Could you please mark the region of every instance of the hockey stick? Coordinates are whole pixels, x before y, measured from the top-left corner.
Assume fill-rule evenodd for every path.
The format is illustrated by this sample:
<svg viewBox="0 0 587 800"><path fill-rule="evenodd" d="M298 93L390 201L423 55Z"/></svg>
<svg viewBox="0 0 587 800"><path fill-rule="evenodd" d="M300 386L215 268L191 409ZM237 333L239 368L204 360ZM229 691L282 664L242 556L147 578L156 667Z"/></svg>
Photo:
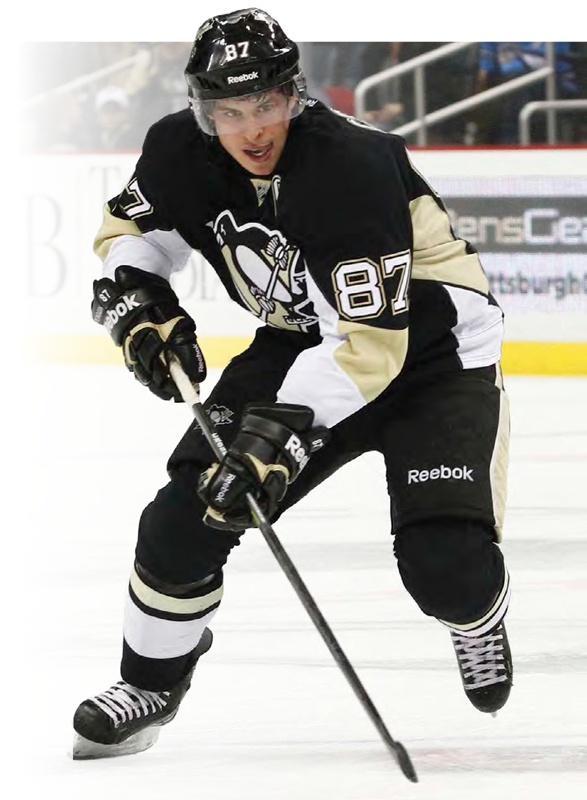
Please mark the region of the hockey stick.
<svg viewBox="0 0 587 800"><path fill-rule="evenodd" d="M393 739L372 701L325 619L273 529L253 495L249 493L246 498L255 521L276 559L325 642L338 666L353 689L360 702L405 776L412 782L418 782L418 777L409 755L401 742ZM221 438L213 428L200 401L199 394L176 359L171 359L170 372L185 403L189 405L196 421L216 457L220 461L227 451Z"/></svg>

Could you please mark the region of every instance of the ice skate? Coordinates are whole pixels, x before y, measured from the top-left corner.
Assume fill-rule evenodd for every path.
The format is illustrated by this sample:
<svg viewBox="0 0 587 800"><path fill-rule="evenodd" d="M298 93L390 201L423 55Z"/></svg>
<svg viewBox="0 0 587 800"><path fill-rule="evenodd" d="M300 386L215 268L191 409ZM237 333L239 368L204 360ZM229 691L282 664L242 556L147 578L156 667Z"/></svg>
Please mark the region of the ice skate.
<svg viewBox="0 0 587 800"><path fill-rule="evenodd" d="M208 651L212 644L212 632L206 627L195 652L192 667L186 676L170 691L147 691L120 681L102 693L86 700L79 705L74 715L73 724L75 731L72 754L74 760L110 757L136 753L148 749L157 741L161 727L171 721L177 713L180 704L190 686L192 675L199 657Z"/></svg>
<svg viewBox="0 0 587 800"><path fill-rule="evenodd" d="M507 702L512 687L513 667L510 649L505 627L503 622L487 634L476 637L465 637L451 630L451 635L465 692L470 701L479 711L495 715Z"/></svg>

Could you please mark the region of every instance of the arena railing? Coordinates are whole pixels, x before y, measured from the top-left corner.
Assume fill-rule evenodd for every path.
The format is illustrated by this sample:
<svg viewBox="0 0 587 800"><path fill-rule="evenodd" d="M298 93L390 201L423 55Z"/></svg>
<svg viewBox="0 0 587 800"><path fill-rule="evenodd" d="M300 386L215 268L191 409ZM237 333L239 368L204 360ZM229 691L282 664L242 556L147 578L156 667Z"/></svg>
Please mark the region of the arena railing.
<svg viewBox="0 0 587 800"><path fill-rule="evenodd" d="M546 100L551 103L555 100L556 85L554 43L546 43L546 65L526 75L511 79L505 83L480 92L430 113L426 113L425 67L442 59L477 44L476 42L453 42L379 72L360 81L355 88L355 114L360 119L364 118L366 111L366 93L373 88L392 81L402 75L414 73L414 93L415 119L391 130L402 137L416 132L416 145L426 147L428 140L427 131L429 127L477 107L539 81L546 81ZM549 144L556 144L556 127L555 108L551 106L547 111L547 140Z"/></svg>
<svg viewBox="0 0 587 800"><path fill-rule="evenodd" d="M577 111L587 109L587 99L569 99L565 100L535 101L526 104L519 113L519 137L521 145L526 146L531 145L530 122L531 118L534 113L542 111L547 113L552 110Z"/></svg>

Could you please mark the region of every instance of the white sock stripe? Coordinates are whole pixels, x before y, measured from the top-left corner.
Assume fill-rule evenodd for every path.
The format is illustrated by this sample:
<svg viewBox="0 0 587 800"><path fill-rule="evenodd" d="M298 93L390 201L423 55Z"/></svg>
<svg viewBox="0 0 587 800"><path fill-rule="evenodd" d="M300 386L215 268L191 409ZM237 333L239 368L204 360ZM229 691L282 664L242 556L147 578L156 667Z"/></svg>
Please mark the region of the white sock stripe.
<svg viewBox="0 0 587 800"><path fill-rule="evenodd" d="M131 595L128 592L124 610L124 624L123 628L124 638L133 651L139 655L150 658L165 659L185 655L193 650L198 643L205 628L215 615L217 608L201 617L195 619L182 621L168 620L148 615L133 602Z"/></svg>
<svg viewBox="0 0 587 800"><path fill-rule="evenodd" d="M140 577L133 566L130 578L130 586L140 602L146 606L155 610L168 613L188 615L202 612L221 601L223 593L223 585L207 594L191 598L182 598L174 597L158 592L147 585Z"/></svg>

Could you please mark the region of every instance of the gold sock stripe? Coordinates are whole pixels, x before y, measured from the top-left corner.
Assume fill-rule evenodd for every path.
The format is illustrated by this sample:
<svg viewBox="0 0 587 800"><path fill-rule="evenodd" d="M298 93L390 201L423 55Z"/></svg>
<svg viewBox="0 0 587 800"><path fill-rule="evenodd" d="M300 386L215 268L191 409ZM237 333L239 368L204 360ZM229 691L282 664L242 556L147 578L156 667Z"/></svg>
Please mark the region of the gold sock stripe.
<svg viewBox="0 0 587 800"><path fill-rule="evenodd" d="M130 586L139 601L148 608L161 612L182 615L191 615L198 614L216 605L221 601L223 593L223 585L205 595L189 598L183 598L173 597L156 591L143 582L133 566L130 578Z"/></svg>

